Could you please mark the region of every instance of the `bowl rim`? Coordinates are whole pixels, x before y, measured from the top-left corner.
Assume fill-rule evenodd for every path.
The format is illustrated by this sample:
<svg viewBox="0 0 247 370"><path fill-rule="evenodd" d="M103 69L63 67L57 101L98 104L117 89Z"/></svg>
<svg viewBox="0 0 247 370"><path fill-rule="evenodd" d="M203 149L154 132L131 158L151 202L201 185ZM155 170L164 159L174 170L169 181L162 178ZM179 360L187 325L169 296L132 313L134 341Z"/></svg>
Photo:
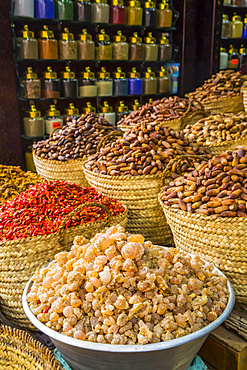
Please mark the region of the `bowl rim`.
<svg viewBox="0 0 247 370"><path fill-rule="evenodd" d="M234 306L235 300L235 294L232 285L226 276L217 268L213 265L215 270L222 276L226 277L227 281L227 286L229 293L229 298L228 303L223 313L214 321L203 328L193 333L185 335L185 336L170 340L161 342L142 345L120 345L108 344L85 341L69 337L61 333L55 331L49 328L36 318L36 317L32 312L27 301L27 295L32 283L33 275L26 285L22 297L22 303L25 314L34 326L51 338L64 344L83 349L88 350L107 352L139 353L157 351L169 349L198 339L208 335L212 331L222 324L230 314ZM201 258L206 264L212 264L202 258ZM190 253L187 253L187 255L194 256ZM169 249L169 246L164 248Z"/></svg>

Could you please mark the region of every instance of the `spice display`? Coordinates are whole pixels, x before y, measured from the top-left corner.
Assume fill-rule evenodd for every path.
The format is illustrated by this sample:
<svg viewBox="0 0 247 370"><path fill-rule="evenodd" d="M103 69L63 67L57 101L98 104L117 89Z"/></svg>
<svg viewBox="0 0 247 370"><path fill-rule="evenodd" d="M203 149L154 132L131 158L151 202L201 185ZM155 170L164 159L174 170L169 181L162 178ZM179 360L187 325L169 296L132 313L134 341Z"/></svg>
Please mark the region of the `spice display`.
<svg viewBox="0 0 247 370"><path fill-rule="evenodd" d="M226 49L221 47L220 50L220 69L227 69L228 67L228 52L227 54Z"/></svg>
<svg viewBox="0 0 247 370"><path fill-rule="evenodd" d="M27 25L24 25L24 29L21 32L21 37L16 40L19 44L19 57L22 59L38 59L38 41L34 36L34 32L30 31Z"/></svg>
<svg viewBox="0 0 247 370"><path fill-rule="evenodd" d="M107 70L103 67L101 67L101 71L97 73L97 75L98 79L96 83L97 87L97 95L100 96L111 96L113 91L113 82L110 76L110 73L106 71Z"/></svg>
<svg viewBox="0 0 247 370"><path fill-rule="evenodd" d="M131 72L127 75L129 76L128 81L128 94L131 95L141 95L142 93L142 88L143 82L141 77L140 79L140 73L138 72L137 71L135 67L133 67Z"/></svg>
<svg viewBox="0 0 247 370"><path fill-rule="evenodd" d="M78 37L78 59L87 60L94 60L95 58L95 43L96 42L92 41L92 36L88 34L86 29L83 29L82 34L79 34Z"/></svg>
<svg viewBox="0 0 247 370"><path fill-rule="evenodd" d="M113 107L109 105L107 101L104 101L103 104L103 106L100 106L99 114L103 114L104 117L106 121L113 125L117 124L116 123L116 115L114 111L113 113Z"/></svg>
<svg viewBox="0 0 247 370"><path fill-rule="evenodd" d="M243 64L245 64L247 61L247 48L244 48L244 45L241 45L241 47L239 51L239 67L241 68Z"/></svg>
<svg viewBox="0 0 247 370"><path fill-rule="evenodd" d="M50 135L53 131L55 129L61 128L63 125L63 120L60 114L60 111L56 109L56 106L54 105L50 105L50 109L47 110L44 118L45 120L45 128L46 134Z"/></svg>
<svg viewBox="0 0 247 370"><path fill-rule="evenodd" d="M74 35L71 33L70 33L68 28L64 28L64 32L60 34L59 45L59 58L63 60L67 60L73 59L71 60L77 59L77 43L74 39Z"/></svg>
<svg viewBox="0 0 247 370"><path fill-rule="evenodd" d="M112 43L111 43L109 35L105 34L105 30L103 29L101 29L99 34L96 35L96 46L95 50L96 60L112 60Z"/></svg>
<svg viewBox="0 0 247 370"><path fill-rule="evenodd" d="M95 76L94 72L91 72L90 67L86 67L84 72L81 73L81 76L79 80L79 92L80 96L90 97L94 97L97 96L97 88Z"/></svg>
<svg viewBox="0 0 247 370"><path fill-rule="evenodd" d="M128 81L125 76L127 75L123 72L122 71L120 67L118 67L117 70L117 72L113 73L113 95L116 96L123 96L128 94Z"/></svg>
<svg viewBox="0 0 247 370"><path fill-rule="evenodd" d="M121 101L120 101L118 106L117 107L116 122L118 123L122 118L126 117L129 113L128 106L123 103L125 102Z"/></svg>
<svg viewBox="0 0 247 370"><path fill-rule="evenodd" d="M172 58L172 45L169 40L164 33L163 35L162 33L162 37L159 42L159 60L166 61L170 61Z"/></svg>
<svg viewBox="0 0 247 370"><path fill-rule="evenodd" d="M242 37L243 29L243 22L241 20L241 16L235 15L232 17L231 28L231 38L240 38Z"/></svg>
<svg viewBox="0 0 247 370"><path fill-rule="evenodd" d="M144 7L143 16L143 26L156 28L156 4L150 0L147 0L145 3Z"/></svg>
<svg viewBox="0 0 247 370"><path fill-rule="evenodd" d="M239 55L237 49L234 48L233 45L230 45L230 47L228 55L228 63L227 67L234 70L238 69L239 65Z"/></svg>
<svg viewBox="0 0 247 370"><path fill-rule="evenodd" d="M161 198L165 204L192 213L198 213L209 216L228 217L247 217L246 203L247 197L247 191L246 186L247 180L245 176L247 172L247 147L243 147L235 151L226 151L225 153L215 156L206 163L202 164L201 168L185 174L181 177L177 178L167 186L165 187ZM177 186L179 186L179 199L176 192Z"/></svg>
<svg viewBox="0 0 247 370"><path fill-rule="evenodd" d="M90 105L92 104L87 102L87 107L83 109L86 114L77 119L67 123L59 132L55 132L52 137L44 141L40 141L33 145L33 149L36 155L47 159L63 161L67 161L71 159L85 158L92 154L96 153L97 147L101 139L106 135L113 131L113 126L102 117L99 118L96 113L91 112L96 110Z"/></svg>
<svg viewBox="0 0 247 370"><path fill-rule="evenodd" d="M112 59L115 60L128 60L129 54L129 45L126 41L126 37L124 35L123 36L121 31L117 31L117 35L113 37L112 50Z"/></svg>
<svg viewBox="0 0 247 370"><path fill-rule="evenodd" d="M75 20L86 22L90 22L91 20L91 4L90 0L76 0L74 3L75 16Z"/></svg>
<svg viewBox="0 0 247 370"><path fill-rule="evenodd" d="M75 77L75 73L70 70L70 67L66 66L65 69L65 71L61 73L60 88L62 98L63 97L77 97L78 95L78 81Z"/></svg>
<svg viewBox="0 0 247 370"><path fill-rule="evenodd" d="M31 137L40 137L44 136L45 132L44 120L41 116L41 112L37 111L36 107L32 104L31 109L28 113L30 117L24 117L23 121L24 125L24 132L26 136Z"/></svg>
<svg viewBox="0 0 247 370"><path fill-rule="evenodd" d="M171 80L169 74L165 69L164 67L161 67L161 69L158 74L157 83L157 92L160 93L169 93L171 89Z"/></svg>
<svg viewBox="0 0 247 370"><path fill-rule="evenodd" d="M28 67L24 77L22 80L22 84L23 88L22 97L28 99L33 99L40 98L41 96L41 83L40 79L37 78L37 74L33 72L32 67Z"/></svg>
<svg viewBox="0 0 247 370"><path fill-rule="evenodd" d="M73 7L73 1L71 0L54 0L55 6L55 18L61 20L73 20L73 12L74 14Z"/></svg>
<svg viewBox="0 0 247 370"><path fill-rule="evenodd" d="M123 0L112 0L112 5L110 8L110 23L115 24L126 24L126 11Z"/></svg>
<svg viewBox="0 0 247 370"><path fill-rule="evenodd" d="M137 25L141 26L142 24L143 14L143 10L139 1L134 0L130 0L132 1L129 1L129 5L126 8L126 24L129 25Z"/></svg>
<svg viewBox="0 0 247 370"><path fill-rule="evenodd" d="M223 15L222 22L222 26L221 37L224 38L230 38L231 36L231 23L230 23L228 15L224 14Z"/></svg>
<svg viewBox="0 0 247 370"><path fill-rule="evenodd" d="M158 44L156 44L156 38L152 36L152 32L148 33L148 38L147 36L144 40L144 60L149 61L156 61L158 58Z"/></svg>
<svg viewBox="0 0 247 370"><path fill-rule="evenodd" d="M20 167L0 165L0 205L15 198L17 195L31 186L39 183L44 180L38 175L29 171L26 172L22 171Z"/></svg>
<svg viewBox="0 0 247 370"><path fill-rule="evenodd" d="M168 4L167 0L162 0L162 2L158 4L157 15L157 27L171 27L172 23L172 17L173 13Z"/></svg>
<svg viewBox="0 0 247 370"><path fill-rule="evenodd" d="M14 3L14 15L17 16L34 18L34 1L32 0L16 0Z"/></svg>
<svg viewBox="0 0 247 370"><path fill-rule="evenodd" d="M34 11L35 9L35 18L40 19L44 18L47 19L54 19L55 17L55 11L54 4L54 0L34 0L35 4Z"/></svg>
<svg viewBox="0 0 247 370"><path fill-rule="evenodd" d="M207 102L214 101L223 98L235 96L240 94L241 86L243 82L243 78L239 72L235 72L231 70L221 71L204 82L204 86L197 88L195 92L188 94L190 98L196 99L200 101Z"/></svg>
<svg viewBox="0 0 247 370"><path fill-rule="evenodd" d="M143 84L143 94L153 94L157 93L157 79L155 76L155 72L152 72L151 68L149 66L147 69L147 72L144 73Z"/></svg>
<svg viewBox="0 0 247 370"><path fill-rule="evenodd" d="M244 23L243 28L242 38L247 38L247 14L244 19Z"/></svg>
<svg viewBox="0 0 247 370"><path fill-rule="evenodd" d="M142 42L142 38L138 36L137 32L134 32L132 37L130 37L129 42L129 59L133 61L134 60L138 61L142 61L144 58L144 48Z"/></svg>
<svg viewBox="0 0 247 370"><path fill-rule="evenodd" d="M95 1L91 6L91 21L94 23L109 23L109 14L110 8L108 3L107 5L107 0L95 0Z"/></svg>
<svg viewBox="0 0 247 370"><path fill-rule="evenodd" d="M70 103L68 108L65 109L63 117L63 124L65 125L68 120L71 121L73 119L78 119L80 117L79 110L79 109L75 107L73 103Z"/></svg>
<svg viewBox="0 0 247 370"><path fill-rule="evenodd" d="M38 42L39 50L39 58L42 59L58 59L58 46L57 41L54 37L54 33L48 29L48 28L45 24L42 31L40 31L39 36Z"/></svg>
<svg viewBox="0 0 247 370"><path fill-rule="evenodd" d="M56 98L60 97L60 81L57 77L57 73L55 71L54 73L52 69L49 65L44 73L44 77L41 80L41 92L42 98Z"/></svg>
<svg viewBox="0 0 247 370"><path fill-rule="evenodd" d="M137 344L142 345L174 339L197 331L214 321L222 314L227 305L229 297L226 278L218 274L212 265L201 260L199 256L192 256L174 248L165 249L157 245L153 245L151 241L145 241L143 236L126 233L123 227L117 225L109 228L93 237L90 241L80 236L75 237L73 245L69 252L62 252L56 255L54 260L47 267L37 271L33 279L33 284L27 296L31 311L42 322L54 330L80 340L117 345L123 344L130 345ZM52 288L56 283L55 298ZM70 273L66 267L70 262Z"/></svg>

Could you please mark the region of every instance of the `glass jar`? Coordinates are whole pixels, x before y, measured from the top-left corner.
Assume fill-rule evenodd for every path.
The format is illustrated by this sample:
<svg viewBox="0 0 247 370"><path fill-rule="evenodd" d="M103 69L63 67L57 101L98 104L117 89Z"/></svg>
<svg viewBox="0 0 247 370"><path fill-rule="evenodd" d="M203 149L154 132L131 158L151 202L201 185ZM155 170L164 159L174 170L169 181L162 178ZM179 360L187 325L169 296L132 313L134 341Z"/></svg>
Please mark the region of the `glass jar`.
<svg viewBox="0 0 247 370"><path fill-rule="evenodd" d="M223 0L223 4L226 5L231 5L231 0Z"/></svg>
<svg viewBox="0 0 247 370"><path fill-rule="evenodd" d="M126 24L129 25L142 25L143 14L143 10L141 6L139 1L134 0L130 0L129 4L126 9Z"/></svg>
<svg viewBox="0 0 247 370"><path fill-rule="evenodd" d="M60 88L61 96L64 97L69 97L74 98L78 96L78 81L75 77L75 73L71 71L69 66L66 66L64 71L61 73Z"/></svg>
<svg viewBox="0 0 247 370"><path fill-rule="evenodd" d="M240 38L242 37L243 29L243 22L241 20L241 16L235 15L232 17L231 28L231 38Z"/></svg>
<svg viewBox="0 0 247 370"><path fill-rule="evenodd" d="M74 2L74 6L75 20L80 21L87 22L91 22L91 4L90 0L77 0Z"/></svg>
<svg viewBox="0 0 247 370"><path fill-rule="evenodd" d="M220 50L220 70L225 69L229 68L228 67L228 53L227 53L225 48L221 47Z"/></svg>
<svg viewBox="0 0 247 370"><path fill-rule="evenodd" d="M49 65L44 73L44 75L42 79L41 80L41 92L42 98L59 98L60 96L60 81L57 77L57 73L55 71L54 73L52 69Z"/></svg>
<svg viewBox="0 0 247 370"><path fill-rule="evenodd" d="M247 13L244 19L244 24L243 29L242 38L247 38Z"/></svg>
<svg viewBox="0 0 247 370"><path fill-rule="evenodd" d="M61 116L60 115L60 111L56 109L56 106L54 105L50 105L50 109L46 111L46 114L44 118L45 120L45 130L47 135L50 135L55 129L62 128L63 124L63 120Z"/></svg>
<svg viewBox="0 0 247 370"><path fill-rule="evenodd" d="M70 33L68 28L64 28L64 32L60 34L59 43L59 58L62 60L73 60L77 59L77 43L74 39L74 34Z"/></svg>
<svg viewBox="0 0 247 370"><path fill-rule="evenodd" d="M34 0L15 0L14 5L14 15L17 16L34 18Z"/></svg>
<svg viewBox="0 0 247 370"><path fill-rule="evenodd" d="M84 72L81 73L81 77L79 79L79 95L83 97L93 97L97 96L97 86L96 82L95 75L94 73L90 71L90 67L86 67Z"/></svg>
<svg viewBox="0 0 247 370"><path fill-rule="evenodd" d="M95 43L96 42L92 41L92 36L88 34L86 29L83 29L81 34L78 35L78 59L83 60L94 60L95 58Z"/></svg>
<svg viewBox="0 0 247 370"><path fill-rule="evenodd" d="M143 94L156 94L157 92L157 79L154 72L153 73L150 67L148 67L147 70L148 71L144 73L143 84Z"/></svg>
<svg viewBox="0 0 247 370"><path fill-rule="evenodd" d="M223 15L222 22L222 26L221 37L224 38L230 38L231 32L231 21L230 23L228 15L224 14Z"/></svg>
<svg viewBox="0 0 247 370"><path fill-rule="evenodd" d="M96 46L95 48L96 60L112 60L112 43L111 43L109 35L105 34L105 30L103 29L101 29L99 34L96 35Z"/></svg>
<svg viewBox="0 0 247 370"><path fill-rule="evenodd" d="M144 60L149 61L156 61L158 58L158 44L156 44L156 38L152 36L152 32L148 33L148 38L147 36L144 40Z"/></svg>
<svg viewBox="0 0 247 370"><path fill-rule="evenodd" d="M75 107L73 103L70 103L68 108L65 109L63 117L63 125L65 125L68 119L74 119L72 118L76 119L80 117L79 110L79 109Z"/></svg>
<svg viewBox="0 0 247 370"><path fill-rule="evenodd" d="M141 77L140 79L140 73L137 72L135 67L133 67L131 72L129 73L128 86L128 94L131 95L141 95L142 93L142 88L143 82Z"/></svg>
<svg viewBox="0 0 247 370"><path fill-rule="evenodd" d="M120 101L118 106L117 107L116 122L118 123L122 118L126 117L129 113L128 106L125 105L123 101Z"/></svg>
<svg viewBox="0 0 247 370"><path fill-rule="evenodd" d="M44 19L42 18L49 19L54 19L55 17L54 0L34 0L35 6L34 5L35 13L35 18L40 19Z"/></svg>
<svg viewBox="0 0 247 370"><path fill-rule="evenodd" d="M92 112L92 113L96 113L96 107L93 107L91 103L92 102L87 102L86 105L86 107L84 107L83 106L82 111L84 114Z"/></svg>
<svg viewBox="0 0 247 370"><path fill-rule="evenodd" d="M22 59L38 59L38 41L34 36L34 32L33 32L29 30L27 25L25 25L23 30L21 32L21 37L17 39L18 46L19 52L19 57Z"/></svg>
<svg viewBox="0 0 247 370"><path fill-rule="evenodd" d="M231 3L233 5L238 6L242 6L243 4L243 0L232 0Z"/></svg>
<svg viewBox="0 0 247 370"><path fill-rule="evenodd" d="M113 107L108 105L108 102L106 101L104 101L103 106L100 107L99 113L100 115L103 114L105 119L110 123L113 125L116 125L116 115L114 111L113 113Z"/></svg>
<svg viewBox="0 0 247 370"><path fill-rule="evenodd" d="M54 33L48 29L48 28L45 24L39 34L38 44L39 48L39 58L42 59L58 59L58 45L57 41L54 37Z"/></svg>
<svg viewBox="0 0 247 370"><path fill-rule="evenodd" d="M138 37L138 36L137 32L134 32L132 37L130 37L129 52L129 59L133 61L140 61L144 60L144 47L142 43L142 38Z"/></svg>
<svg viewBox="0 0 247 370"><path fill-rule="evenodd" d="M23 88L22 97L28 99L37 99L41 97L41 83L40 79L37 78L37 74L33 72L32 67L28 67L23 79L22 80L22 84Z"/></svg>
<svg viewBox="0 0 247 370"><path fill-rule="evenodd" d="M143 26L156 28L156 4L150 0L149 0L145 2L145 4L143 14Z"/></svg>
<svg viewBox="0 0 247 370"><path fill-rule="evenodd" d="M117 35L113 37L112 50L112 59L115 60L128 60L129 54L129 45L126 41L126 37L123 35L121 30L117 31Z"/></svg>
<svg viewBox="0 0 247 370"><path fill-rule="evenodd" d="M98 79L96 83L97 87L97 92L98 96L112 96L113 88L113 82L110 76L110 73L106 71L107 70L103 67L101 67L101 71L97 73L97 75Z"/></svg>
<svg viewBox="0 0 247 370"><path fill-rule="evenodd" d="M91 21L94 23L109 23L109 5L107 4L107 0L95 0L91 7Z"/></svg>
<svg viewBox="0 0 247 370"><path fill-rule="evenodd" d="M172 17L173 13L168 4L167 0L162 0L162 1L159 5L158 3L157 18L157 27L160 28L164 28L162 27L168 28L166 27L170 28L172 24Z"/></svg>
<svg viewBox="0 0 247 370"><path fill-rule="evenodd" d="M239 55L237 49L233 48L233 45L230 45L230 47L228 57L228 64L227 68L232 69L238 69L239 65Z"/></svg>
<svg viewBox="0 0 247 370"><path fill-rule="evenodd" d="M136 98L133 102L133 105L132 103L131 108L129 112L130 113L137 110L141 107L141 105L137 99Z"/></svg>
<svg viewBox="0 0 247 370"><path fill-rule="evenodd" d="M171 88L171 80L168 71L166 71L164 67L161 67L161 69L159 72L157 80L157 92L160 93L169 93Z"/></svg>
<svg viewBox="0 0 247 370"><path fill-rule="evenodd" d="M122 71L120 67L118 67L117 70L117 72L113 73L113 95L116 96L124 96L128 94L128 81L125 76L127 75L123 72Z"/></svg>
<svg viewBox="0 0 247 370"><path fill-rule="evenodd" d="M243 64L245 64L247 61L247 48L244 48L244 47L242 44L241 47L239 51L239 67L241 68Z"/></svg>
<svg viewBox="0 0 247 370"><path fill-rule="evenodd" d="M172 45L169 40L164 33L163 35L162 33L162 37L159 42L159 60L164 61L170 61L172 58Z"/></svg>
<svg viewBox="0 0 247 370"><path fill-rule="evenodd" d="M56 19L63 20L73 20L73 1L69 0L54 0L55 4L55 15Z"/></svg>
<svg viewBox="0 0 247 370"><path fill-rule="evenodd" d="M126 24L126 9L124 5L124 1L122 0L112 0L112 5L110 8L110 23L115 24Z"/></svg>
<svg viewBox="0 0 247 370"><path fill-rule="evenodd" d="M24 117L23 121L24 125L24 134L29 137L43 137L45 133L45 129L44 120L41 116L41 112L36 110L36 109L35 105L31 105L31 110L28 112L29 116L28 117Z"/></svg>

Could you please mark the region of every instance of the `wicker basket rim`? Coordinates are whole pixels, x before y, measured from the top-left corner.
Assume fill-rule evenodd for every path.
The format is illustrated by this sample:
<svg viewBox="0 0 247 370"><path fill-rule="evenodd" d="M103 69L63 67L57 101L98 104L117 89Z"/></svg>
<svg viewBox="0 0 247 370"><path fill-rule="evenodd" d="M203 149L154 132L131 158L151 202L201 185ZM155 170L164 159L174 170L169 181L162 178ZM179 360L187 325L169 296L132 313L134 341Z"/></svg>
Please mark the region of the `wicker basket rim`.
<svg viewBox="0 0 247 370"><path fill-rule="evenodd" d="M211 101L207 102L207 100L205 103L205 100L200 101L203 106L205 106L217 103L218 102L226 102L228 100L234 99L238 98L242 96L242 95L241 91L240 93L236 93L236 95L229 97L221 97L216 100ZM184 95L186 96L184 97L190 98L189 93Z"/></svg>
<svg viewBox="0 0 247 370"><path fill-rule="evenodd" d="M39 157L32 149L32 154L35 159L42 161L44 162L42 163L50 164L52 163L58 165L63 165L63 166L71 164L73 161L73 163L78 162L78 163L82 162L86 162L84 161L87 160L88 157L86 156L82 158L72 159L65 161L51 160Z"/></svg>

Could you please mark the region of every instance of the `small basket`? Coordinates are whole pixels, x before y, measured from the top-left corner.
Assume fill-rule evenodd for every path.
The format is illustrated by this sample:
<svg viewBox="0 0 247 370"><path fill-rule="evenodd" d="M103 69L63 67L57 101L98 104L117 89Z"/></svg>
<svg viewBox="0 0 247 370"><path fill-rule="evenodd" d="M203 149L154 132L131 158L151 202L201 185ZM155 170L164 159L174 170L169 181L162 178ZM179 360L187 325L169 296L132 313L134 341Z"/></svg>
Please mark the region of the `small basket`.
<svg viewBox="0 0 247 370"><path fill-rule="evenodd" d="M215 101L207 102L201 102L204 109L207 114L229 113L238 113L242 111L244 111L243 98L242 94L231 97L223 98L222 98Z"/></svg>

